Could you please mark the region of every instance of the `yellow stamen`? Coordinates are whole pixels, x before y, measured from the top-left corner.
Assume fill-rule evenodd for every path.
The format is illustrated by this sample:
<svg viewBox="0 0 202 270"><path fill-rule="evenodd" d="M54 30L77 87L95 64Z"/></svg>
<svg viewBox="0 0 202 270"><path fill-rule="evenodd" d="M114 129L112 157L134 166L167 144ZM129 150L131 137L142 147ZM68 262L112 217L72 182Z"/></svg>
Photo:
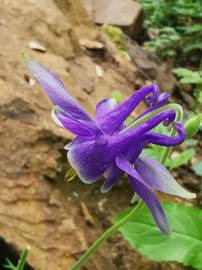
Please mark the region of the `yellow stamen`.
<svg viewBox="0 0 202 270"><path fill-rule="evenodd" d="M73 168L71 168L66 172L65 179L64 179L66 183L67 181L67 183L75 179L76 175L76 173Z"/></svg>

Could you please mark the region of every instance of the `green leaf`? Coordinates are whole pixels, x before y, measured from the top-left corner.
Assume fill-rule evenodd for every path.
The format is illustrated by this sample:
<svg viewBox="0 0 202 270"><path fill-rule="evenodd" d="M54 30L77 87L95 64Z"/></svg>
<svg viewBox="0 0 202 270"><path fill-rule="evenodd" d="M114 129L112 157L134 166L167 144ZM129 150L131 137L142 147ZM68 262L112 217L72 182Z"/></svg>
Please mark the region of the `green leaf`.
<svg viewBox="0 0 202 270"><path fill-rule="evenodd" d="M161 233L155 224L151 215L145 206L135 219L130 221L120 228L120 230L125 238L130 242L133 247L137 248L138 251L151 259L158 261L175 261L183 264L187 266L192 266L198 269L202 269L202 212L200 209L190 206L182 205L168 202L163 204L164 208L173 232L171 236L167 236ZM121 213L116 218L117 221L124 217L130 210L129 208Z"/></svg>
<svg viewBox="0 0 202 270"><path fill-rule="evenodd" d="M155 149L149 148L144 148L142 152L142 156L144 157L148 157L156 160L159 160L160 157L159 152L158 153Z"/></svg>
<svg viewBox="0 0 202 270"><path fill-rule="evenodd" d="M18 262L17 266L13 265L11 261L8 259L6 259L6 265L5 263L4 268L10 269L13 270L24 270L25 264L26 264L26 260L29 254L29 249L31 248L27 247L23 250L23 251Z"/></svg>
<svg viewBox="0 0 202 270"><path fill-rule="evenodd" d="M6 264L3 265L3 267L8 269L15 270L17 269L13 263L8 259L6 259Z"/></svg>
<svg viewBox="0 0 202 270"><path fill-rule="evenodd" d="M191 148L184 151L185 152L179 153L179 155L175 158L171 158L166 161L166 166L171 170L175 168L179 167L183 165L186 165L191 158L195 155L195 149Z"/></svg>
<svg viewBox="0 0 202 270"><path fill-rule="evenodd" d="M183 52L185 53L189 52L193 50L202 50L202 45L201 40L200 42L190 43L184 47Z"/></svg>
<svg viewBox="0 0 202 270"><path fill-rule="evenodd" d="M201 160L197 162L192 166L192 168L194 171L196 175L202 176L202 160Z"/></svg>
<svg viewBox="0 0 202 270"><path fill-rule="evenodd" d="M181 78L180 81L180 83L186 83L197 84L202 83L202 77L198 71L193 71L188 69L182 68L177 68L172 70L177 76Z"/></svg>
<svg viewBox="0 0 202 270"><path fill-rule="evenodd" d="M192 25L184 27L179 27L178 29L180 30L184 30L184 33L188 35L191 34L200 32L198 33L201 33L202 31L202 24L195 24L193 25Z"/></svg>
<svg viewBox="0 0 202 270"><path fill-rule="evenodd" d="M25 264L26 264L26 260L29 254L30 247L26 247L23 251L18 262L16 270L24 270Z"/></svg>

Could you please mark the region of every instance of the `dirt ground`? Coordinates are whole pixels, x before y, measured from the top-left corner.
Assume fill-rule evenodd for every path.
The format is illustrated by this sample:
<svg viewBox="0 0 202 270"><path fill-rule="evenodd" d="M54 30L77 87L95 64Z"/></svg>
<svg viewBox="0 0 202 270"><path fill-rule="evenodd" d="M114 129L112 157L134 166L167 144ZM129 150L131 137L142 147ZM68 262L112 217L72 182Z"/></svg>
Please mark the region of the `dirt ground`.
<svg viewBox="0 0 202 270"><path fill-rule="evenodd" d="M39 86L30 80L30 76L20 56L20 52L26 52L58 74L69 88L71 92L89 112L93 114L93 109L98 101L110 96L113 90L119 90L125 98L134 90L143 85L146 79L138 64L125 62L118 56L116 48L108 39L90 20L78 0L43 0L39 1L31 0L0 0L0 7L0 90L0 137L1 141L0 156L0 239L0 264L4 262L4 257L9 257L15 261L22 250L28 244L31 248L27 269L46 270L60 270L69 269L75 261L97 238L104 230L110 226L112 218L121 210L128 207L132 193L125 178L108 194L100 194L101 181L92 185L85 185L78 178L68 183L64 183L64 177L68 167L64 145L72 139L72 135L55 125L51 118L51 104L41 90ZM142 256L136 251L118 233L108 240L86 265L84 269L103 270L179 270L185 268L175 263L156 263ZM85 48L81 45L81 39L95 40L103 44L103 48L90 50ZM29 48L29 41L36 41L45 47L46 51L42 52ZM189 172L190 177L193 190L200 180ZM93 224L88 223L84 214L86 206L93 220ZM187 172L182 169L178 173L181 179ZM190 186L188 180L184 185Z"/></svg>

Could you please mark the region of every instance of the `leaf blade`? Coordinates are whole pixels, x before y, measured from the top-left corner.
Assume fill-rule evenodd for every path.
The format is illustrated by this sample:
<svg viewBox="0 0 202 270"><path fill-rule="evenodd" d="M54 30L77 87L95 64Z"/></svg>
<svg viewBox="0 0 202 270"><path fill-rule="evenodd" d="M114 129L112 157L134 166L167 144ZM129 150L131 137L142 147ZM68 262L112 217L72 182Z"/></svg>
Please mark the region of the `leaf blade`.
<svg viewBox="0 0 202 270"><path fill-rule="evenodd" d="M202 269L202 226L201 228L202 220L202 211L199 209L194 207L167 202L163 204L167 214L169 222L173 230L173 233L171 237L161 234L155 225L148 210L144 208L141 213L137 216L135 220L132 220L123 226L120 230L126 239L144 255L154 260L161 261L176 261L185 265L190 266L190 265L198 269ZM122 212L116 219L122 218L125 212Z"/></svg>

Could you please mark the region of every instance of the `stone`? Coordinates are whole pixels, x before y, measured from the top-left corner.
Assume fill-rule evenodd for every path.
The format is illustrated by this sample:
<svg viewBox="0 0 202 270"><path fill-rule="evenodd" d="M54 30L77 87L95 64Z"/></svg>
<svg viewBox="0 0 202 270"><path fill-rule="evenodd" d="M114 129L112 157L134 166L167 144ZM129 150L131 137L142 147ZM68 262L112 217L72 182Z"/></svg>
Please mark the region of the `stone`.
<svg viewBox="0 0 202 270"><path fill-rule="evenodd" d="M156 82L162 90L166 91L171 92L177 84L176 85L176 80L174 75L172 73L172 64L171 66L169 62L161 62L161 60L157 56L141 47L135 42L129 38L127 38L125 42L128 54L129 54L133 62L137 68L143 79L152 82Z"/></svg>
<svg viewBox="0 0 202 270"><path fill-rule="evenodd" d="M82 0L83 3L88 13L93 19L95 23L100 24L109 24L122 27L131 35L133 36L137 35L140 30L142 26L143 18L143 10L142 6L138 3L134 1L130 0Z"/></svg>

